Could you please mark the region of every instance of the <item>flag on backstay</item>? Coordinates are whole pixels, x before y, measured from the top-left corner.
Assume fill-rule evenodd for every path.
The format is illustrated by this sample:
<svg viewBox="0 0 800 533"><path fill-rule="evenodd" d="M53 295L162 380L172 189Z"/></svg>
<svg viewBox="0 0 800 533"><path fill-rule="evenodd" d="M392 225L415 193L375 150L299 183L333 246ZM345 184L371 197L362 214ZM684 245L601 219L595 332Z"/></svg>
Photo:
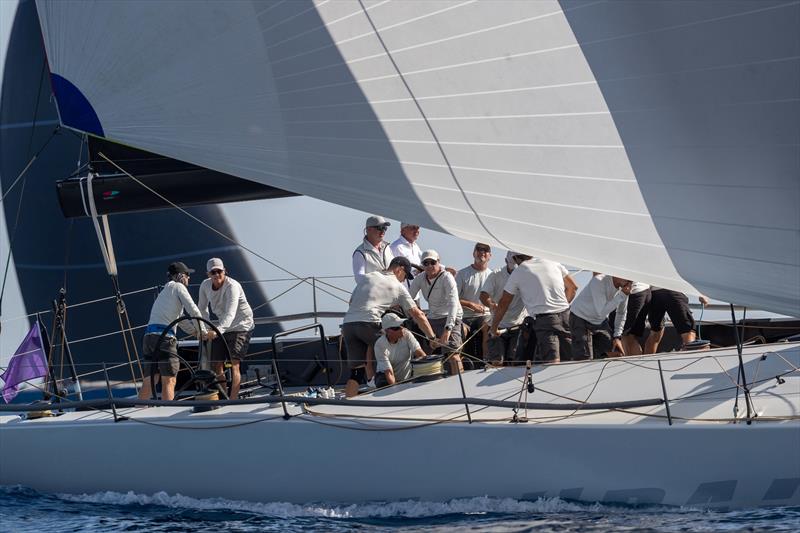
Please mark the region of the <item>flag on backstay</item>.
<svg viewBox="0 0 800 533"><path fill-rule="evenodd" d="M47 376L47 358L44 352L39 321L37 319L23 341L11 359L7 368L0 377L4 383L2 395L7 404L18 394L19 385L28 380Z"/></svg>

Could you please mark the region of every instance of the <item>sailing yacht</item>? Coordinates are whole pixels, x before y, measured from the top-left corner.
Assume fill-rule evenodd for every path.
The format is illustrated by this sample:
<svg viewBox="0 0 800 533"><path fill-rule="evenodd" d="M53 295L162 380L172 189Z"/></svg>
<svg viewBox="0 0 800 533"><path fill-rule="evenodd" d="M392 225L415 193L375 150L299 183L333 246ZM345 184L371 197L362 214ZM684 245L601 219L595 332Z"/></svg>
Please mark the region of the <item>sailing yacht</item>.
<svg viewBox="0 0 800 533"><path fill-rule="evenodd" d="M770 1L704 3L557 1L369 1L73 3L36 1L60 124L73 131L278 189L388 216L461 237L659 286L791 316L800 316L800 161L797 157L800 134L798 2ZM132 490L253 500L340 501L409 498L441 499L480 495L720 507L797 505L800 500L800 342L520 368L483 369L428 382L403 384L348 401L285 395L254 397L207 412L207 402L141 405L125 399L72 406L104 408L39 419L0 415L0 482L56 491ZM221 480L201 467L228 443L248 465L248 478ZM327 481L310 483L295 473L305 467ZM125 161L106 161L133 180ZM94 206L100 199L90 189L81 197ZM35 465L17 460L23 453L37 458ZM471 453L487 456L479 461L460 461ZM51 442L60 442L61 457L52 453Z"/></svg>

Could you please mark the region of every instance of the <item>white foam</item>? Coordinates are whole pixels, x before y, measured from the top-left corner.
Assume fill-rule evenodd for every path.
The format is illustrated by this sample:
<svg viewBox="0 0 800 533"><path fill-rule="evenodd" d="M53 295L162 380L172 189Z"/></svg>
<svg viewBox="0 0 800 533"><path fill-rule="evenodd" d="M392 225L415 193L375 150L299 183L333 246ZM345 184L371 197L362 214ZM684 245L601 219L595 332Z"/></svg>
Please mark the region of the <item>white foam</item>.
<svg viewBox="0 0 800 533"><path fill-rule="evenodd" d="M564 501L558 498L541 498L535 501L522 501L509 498L479 497L456 499L445 502L417 501L412 500L355 504L318 503L301 505L284 502L258 503L220 499L200 499L179 495L171 495L161 492L152 495L112 492L78 495L60 494L59 497L68 501L117 505L157 505L175 508L202 510L226 510L260 514L278 518L312 517L338 518L397 517L416 518L452 514L527 513L595 512L603 508L599 504L583 505Z"/></svg>

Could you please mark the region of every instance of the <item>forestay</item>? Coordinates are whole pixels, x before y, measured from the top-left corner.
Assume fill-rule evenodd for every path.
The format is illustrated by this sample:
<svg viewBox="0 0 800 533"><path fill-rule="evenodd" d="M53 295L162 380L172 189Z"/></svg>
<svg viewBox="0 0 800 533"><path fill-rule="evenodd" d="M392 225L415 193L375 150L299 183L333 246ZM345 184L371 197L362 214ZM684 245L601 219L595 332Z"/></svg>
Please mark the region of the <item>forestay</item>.
<svg viewBox="0 0 800 533"><path fill-rule="evenodd" d="M442 230L464 238L528 252L571 265L800 317L800 160L797 156L800 136L800 45L796 25L800 10L798 2L725 2L451 1L360 1L114 2L61 2L37 0L54 87L64 125L129 145L294 192Z"/></svg>

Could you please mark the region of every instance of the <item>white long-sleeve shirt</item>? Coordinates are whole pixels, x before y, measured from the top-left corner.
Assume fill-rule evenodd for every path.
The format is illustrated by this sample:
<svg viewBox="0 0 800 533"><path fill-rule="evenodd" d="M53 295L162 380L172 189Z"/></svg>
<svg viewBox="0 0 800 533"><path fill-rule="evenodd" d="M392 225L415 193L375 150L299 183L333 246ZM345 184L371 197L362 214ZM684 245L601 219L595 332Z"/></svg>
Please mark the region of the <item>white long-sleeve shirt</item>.
<svg viewBox="0 0 800 533"><path fill-rule="evenodd" d="M414 278L409 291L413 299L421 292L428 303L429 308L428 319L446 318L445 326L452 328L457 320L462 319L463 311L459 301L458 292L455 280L449 272L441 270L439 276L430 281L424 273Z"/></svg>
<svg viewBox="0 0 800 533"><path fill-rule="evenodd" d="M174 281L169 281L160 292L153 304L150 314L148 325L155 325L166 326L181 316L185 310L188 315L194 317L202 316L201 312L195 304L187 288L181 283ZM192 321L181 321L179 325L181 329L190 334L195 334L195 329ZM201 322L200 327L204 334L207 329Z"/></svg>
<svg viewBox="0 0 800 533"><path fill-rule="evenodd" d="M221 333L228 331L236 331L243 332L252 330L255 326L252 311L240 283L227 276L219 290L213 290L212 279L206 279L202 282L200 287L198 305L203 318L209 319L208 307L210 303L211 310L218 318L217 326Z"/></svg>
<svg viewBox="0 0 800 533"><path fill-rule="evenodd" d="M614 330L614 336L618 337L622 335L627 312L628 295L613 286L613 280L611 276L600 274L593 277L585 288L576 296L571 305L571 313L595 325L601 324L616 307L616 314Z"/></svg>

